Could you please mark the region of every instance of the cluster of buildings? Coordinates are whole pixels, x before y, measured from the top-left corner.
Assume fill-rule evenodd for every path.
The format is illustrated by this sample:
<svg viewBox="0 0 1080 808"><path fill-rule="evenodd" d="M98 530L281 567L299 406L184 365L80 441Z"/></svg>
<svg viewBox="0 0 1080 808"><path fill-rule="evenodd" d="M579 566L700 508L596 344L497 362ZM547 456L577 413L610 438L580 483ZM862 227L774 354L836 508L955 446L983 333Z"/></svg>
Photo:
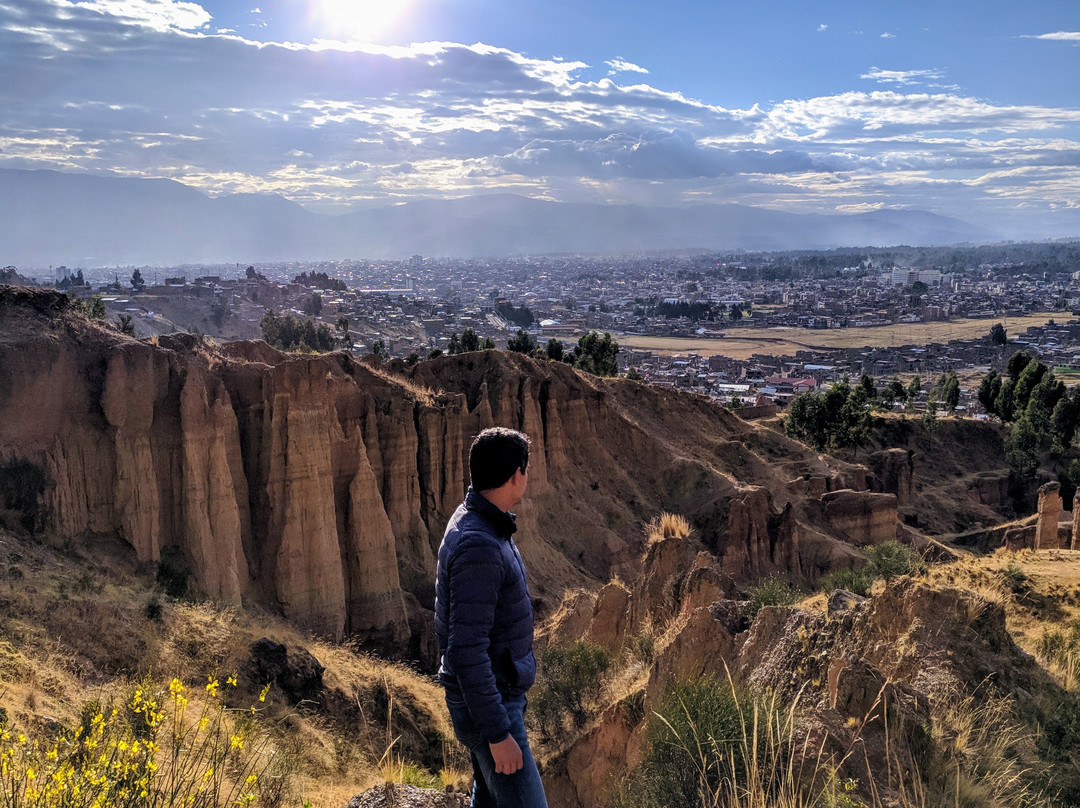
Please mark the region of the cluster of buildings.
<svg viewBox="0 0 1080 808"><path fill-rule="evenodd" d="M987 318L987 335L994 321L1037 311L1080 311L1080 268L979 260L976 249L946 266L898 267L879 256L764 256L668 255L613 258L558 256L481 260L345 261L139 270L145 285L135 294L128 270L95 277L110 309L136 317L136 329L145 334L176 328L194 329L227 339L260 337L259 321L268 309L312 317L335 329L345 317L353 350L364 353L379 339L392 356L423 358L469 328L503 347L522 325L507 318L507 309L532 314L527 330L541 346L554 337L571 347L582 334L594 329L610 331L617 342L623 334L684 337L720 337L744 326L825 329L894 325L903 343L903 324L957 318ZM845 376L870 375L877 379L918 373L929 379L949 370L965 371L1001 365L1015 348L1027 348L1055 366L1070 368L1080 365L1080 334L1073 323L1015 337L1007 351L986 337L925 345L800 351L794 356L755 355L746 360L621 350L620 367L633 369L650 383L695 391L723 401L784 403L794 395ZM196 323L181 301L203 301L205 313ZM70 279L71 271L61 267L56 276Z"/></svg>

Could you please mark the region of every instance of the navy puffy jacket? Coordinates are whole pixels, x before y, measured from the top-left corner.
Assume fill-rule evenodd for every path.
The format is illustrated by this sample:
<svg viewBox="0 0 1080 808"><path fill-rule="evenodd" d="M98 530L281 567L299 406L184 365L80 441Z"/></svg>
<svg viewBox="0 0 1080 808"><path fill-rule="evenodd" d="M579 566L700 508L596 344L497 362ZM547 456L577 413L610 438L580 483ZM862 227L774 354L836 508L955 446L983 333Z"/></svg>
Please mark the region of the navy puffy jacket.
<svg viewBox="0 0 1080 808"><path fill-rule="evenodd" d="M503 740L509 734L510 724L502 704L503 697L521 695L533 685L536 669L533 651L533 615L522 559L511 537L517 526L513 515L502 511L472 489L450 519L439 552L436 586L435 625L441 659L439 678L448 691L460 693L484 738L491 744Z"/></svg>

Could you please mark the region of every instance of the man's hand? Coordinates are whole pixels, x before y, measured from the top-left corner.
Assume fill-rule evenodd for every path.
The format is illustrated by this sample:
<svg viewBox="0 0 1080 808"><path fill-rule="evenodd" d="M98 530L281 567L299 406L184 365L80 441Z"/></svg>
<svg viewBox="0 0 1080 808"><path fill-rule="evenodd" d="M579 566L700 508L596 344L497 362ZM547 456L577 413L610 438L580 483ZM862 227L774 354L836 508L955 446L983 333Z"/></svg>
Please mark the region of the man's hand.
<svg viewBox="0 0 1080 808"><path fill-rule="evenodd" d="M509 775L514 773L523 767L523 757L521 749L512 735L508 735L504 740L496 743L489 743L489 747L494 760L497 773Z"/></svg>

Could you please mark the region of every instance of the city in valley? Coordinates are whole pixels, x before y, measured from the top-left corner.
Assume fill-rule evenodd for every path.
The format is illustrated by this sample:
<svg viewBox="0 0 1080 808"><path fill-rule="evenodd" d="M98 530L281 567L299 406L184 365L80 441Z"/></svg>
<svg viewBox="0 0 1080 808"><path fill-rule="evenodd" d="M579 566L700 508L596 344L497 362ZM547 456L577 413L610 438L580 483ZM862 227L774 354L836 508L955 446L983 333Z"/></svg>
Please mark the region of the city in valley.
<svg viewBox="0 0 1080 808"><path fill-rule="evenodd" d="M80 270L58 267L34 281L102 302L108 320L139 338L186 330L222 340L265 338L284 349L325 350L332 348L414 363L435 355L491 346L568 360L582 335L606 331L618 345L618 372L651 384L688 390L739 407L781 408L795 395L843 378L870 375L880 387L893 377L934 379L951 370L961 377L960 413L981 414L975 391L981 373L1001 368L1015 350L1023 349L1065 374L1080 369L1080 304L1080 244L1069 242L928 248L852 249L823 252L662 254L615 257L551 256L474 260L415 257L401 261L362 260ZM311 322L322 339L284 338L266 327L276 317ZM8 267L5 278L25 280L15 267Z"/></svg>

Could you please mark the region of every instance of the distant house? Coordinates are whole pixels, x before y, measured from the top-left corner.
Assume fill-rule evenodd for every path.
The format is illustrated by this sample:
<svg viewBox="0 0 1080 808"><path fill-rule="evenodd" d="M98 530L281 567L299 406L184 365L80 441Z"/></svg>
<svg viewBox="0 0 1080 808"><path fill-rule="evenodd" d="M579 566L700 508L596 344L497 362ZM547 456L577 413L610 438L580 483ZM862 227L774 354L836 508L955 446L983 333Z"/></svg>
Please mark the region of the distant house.
<svg viewBox="0 0 1080 808"><path fill-rule="evenodd" d="M805 378L774 376L770 376L765 379L766 386L774 390L777 397L792 396L805 392L811 392L819 386L816 378Z"/></svg>

